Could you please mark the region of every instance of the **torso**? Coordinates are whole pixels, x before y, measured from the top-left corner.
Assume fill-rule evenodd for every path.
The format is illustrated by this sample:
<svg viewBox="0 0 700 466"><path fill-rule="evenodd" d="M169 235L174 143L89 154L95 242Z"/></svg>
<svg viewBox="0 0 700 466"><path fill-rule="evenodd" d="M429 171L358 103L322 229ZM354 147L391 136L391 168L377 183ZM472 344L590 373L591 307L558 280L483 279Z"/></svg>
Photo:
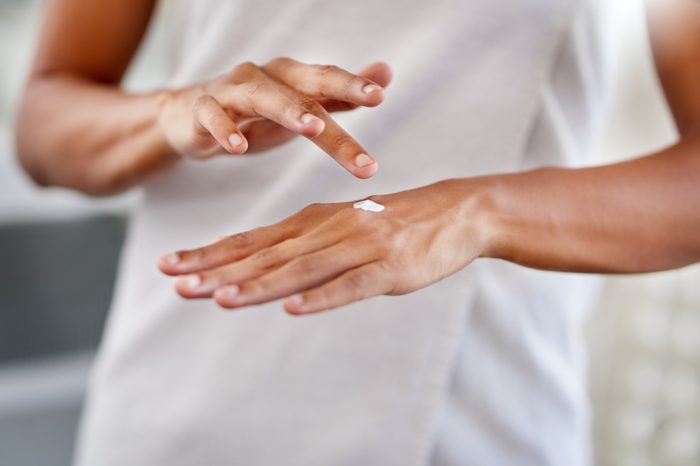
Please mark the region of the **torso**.
<svg viewBox="0 0 700 466"><path fill-rule="evenodd" d="M376 1L309 0L281 2L269 0L172 1L172 87L213 77L243 60L262 62L281 54L312 63L331 63L353 70L380 59L393 66L396 78L382 107L339 116L338 120L379 159L381 170L372 180L356 181L308 141L299 140L263 155L198 163L187 162L146 186L144 200L132 221L113 310L98 364L82 436L79 464L218 465L230 464L273 465L584 464L587 453L587 417L578 324L593 287L586 278L526 270L509 264L484 261L428 289L402 297L379 297L313 318L295 319L284 314L278 302L234 313L220 313L210 301L182 302L152 264L159 253L211 241L214 237L274 222L313 202L348 200L428 184L436 180L515 170L542 164L581 164L587 162L588 146L605 92L605 73L594 21L586 4L566 0Z"/></svg>

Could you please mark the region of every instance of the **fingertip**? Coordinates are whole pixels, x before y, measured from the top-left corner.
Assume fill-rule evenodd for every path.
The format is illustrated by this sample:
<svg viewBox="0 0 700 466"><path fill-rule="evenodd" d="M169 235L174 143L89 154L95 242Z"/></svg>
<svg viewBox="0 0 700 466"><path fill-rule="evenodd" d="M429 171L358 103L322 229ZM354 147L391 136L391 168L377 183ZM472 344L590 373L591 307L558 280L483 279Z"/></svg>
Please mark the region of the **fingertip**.
<svg viewBox="0 0 700 466"><path fill-rule="evenodd" d="M360 179L366 179L370 178L374 176L378 170L378 164L374 163L372 166L360 168L356 168L352 171L354 176Z"/></svg>
<svg viewBox="0 0 700 466"><path fill-rule="evenodd" d="M358 178L362 179L366 179L371 177L375 175L378 170L378 164L375 159L366 154L360 154L356 156L351 172Z"/></svg>
<svg viewBox="0 0 700 466"><path fill-rule="evenodd" d="M243 135L236 133L232 133L228 138L228 142L230 146L228 149L231 153L235 155L239 155L243 154L247 151L248 145L247 141Z"/></svg>
<svg viewBox="0 0 700 466"><path fill-rule="evenodd" d="M384 87L386 87L393 80L393 70L386 62L378 61L370 64L360 71L360 74L370 79Z"/></svg>
<svg viewBox="0 0 700 466"><path fill-rule="evenodd" d="M195 291L202 281L200 276L196 274L191 274L193 275L179 276L174 280L174 286L177 293L182 297L187 299L196 297L196 291Z"/></svg>
<svg viewBox="0 0 700 466"><path fill-rule="evenodd" d="M221 307L225 309L232 309L236 307L236 303L235 300L238 295L239 291L238 286L234 285L230 285L228 286L222 287L214 291L213 296L216 303Z"/></svg>
<svg viewBox="0 0 700 466"><path fill-rule="evenodd" d="M381 104L385 99L385 90L381 87L375 84L368 84L362 89L363 93L363 106L368 107L375 107ZM369 91L365 90L369 87Z"/></svg>
<svg viewBox="0 0 700 466"><path fill-rule="evenodd" d="M378 61L380 62L376 62L376 66L380 67L385 74L385 78L387 79L387 83L391 81L393 77L393 70L391 66L387 63L383 61Z"/></svg>
<svg viewBox="0 0 700 466"><path fill-rule="evenodd" d="M209 277L195 273L193 274L177 276L174 282L175 289L179 295L186 299L205 298L211 297L213 292L217 289L218 283L214 277Z"/></svg>
<svg viewBox="0 0 700 466"><path fill-rule="evenodd" d="M157 259L156 264L160 271L165 274L170 275L174 275L178 274L177 267L180 261L180 256L178 252L174 252L162 256Z"/></svg>
<svg viewBox="0 0 700 466"><path fill-rule="evenodd" d="M295 295L288 298L283 302L283 306L286 312L292 315L299 315L304 314L303 307L305 301L302 295Z"/></svg>
<svg viewBox="0 0 700 466"><path fill-rule="evenodd" d="M302 124L300 130L300 134L307 137L316 137L324 131L325 127L325 122L320 118L314 115L308 113L303 115L300 120Z"/></svg>

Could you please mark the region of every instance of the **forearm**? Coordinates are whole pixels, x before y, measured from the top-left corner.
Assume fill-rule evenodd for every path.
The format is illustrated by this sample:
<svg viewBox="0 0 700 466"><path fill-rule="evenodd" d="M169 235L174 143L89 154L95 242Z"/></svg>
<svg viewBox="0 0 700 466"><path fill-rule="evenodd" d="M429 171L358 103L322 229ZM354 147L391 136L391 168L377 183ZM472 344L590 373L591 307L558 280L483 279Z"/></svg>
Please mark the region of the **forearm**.
<svg viewBox="0 0 700 466"><path fill-rule="evenodd" d="M657 154L613 165L581 169L546 168L524 173L484 178L487 194L480 196L479 208L487 241L484 256L499 258L540 269L580 272L638 273L675 268L700 261L700 138L686 138L679 144Z"/></svg>
<svg viewBox="0 0 700 466"><path fill-rule="evenodd" d="M128 95L114 85L105 85L77 78L67 74L54 73L33 78L29 83L17 124L17 146L20 159L27 172L40 184L68 187L93 195L105 195L121 191L141 182L147 176L173 164L177 158L167 143L158 126L158 114L163 94Z"/></svg>

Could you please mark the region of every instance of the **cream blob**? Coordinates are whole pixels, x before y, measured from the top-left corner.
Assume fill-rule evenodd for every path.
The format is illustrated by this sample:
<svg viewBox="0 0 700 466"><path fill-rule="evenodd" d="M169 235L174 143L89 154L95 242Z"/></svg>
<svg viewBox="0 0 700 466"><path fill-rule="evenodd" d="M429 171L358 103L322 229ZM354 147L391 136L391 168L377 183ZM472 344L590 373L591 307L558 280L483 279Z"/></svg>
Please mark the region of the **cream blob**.
<svg viewBox="0 0 700 466"><path fill-rule="evenodd" d="M384 210L384 206L373 201L368 199L360 201L353 204L353 208L373 212L380 212Z"/></svg>

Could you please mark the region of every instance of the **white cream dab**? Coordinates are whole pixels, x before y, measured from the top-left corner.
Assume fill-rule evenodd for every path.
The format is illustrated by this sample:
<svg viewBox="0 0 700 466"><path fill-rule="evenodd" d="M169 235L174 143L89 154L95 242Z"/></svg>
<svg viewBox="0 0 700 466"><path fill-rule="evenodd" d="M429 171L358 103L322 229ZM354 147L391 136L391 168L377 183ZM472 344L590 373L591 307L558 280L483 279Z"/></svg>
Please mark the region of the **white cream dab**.
<svg viewBox="0 0 700 466"><path fill-rule="evenodd" d="M353 204L353 208L373 212L380 212L384 210L384 206L373 201L368 199L360 201Z"/></svg>

